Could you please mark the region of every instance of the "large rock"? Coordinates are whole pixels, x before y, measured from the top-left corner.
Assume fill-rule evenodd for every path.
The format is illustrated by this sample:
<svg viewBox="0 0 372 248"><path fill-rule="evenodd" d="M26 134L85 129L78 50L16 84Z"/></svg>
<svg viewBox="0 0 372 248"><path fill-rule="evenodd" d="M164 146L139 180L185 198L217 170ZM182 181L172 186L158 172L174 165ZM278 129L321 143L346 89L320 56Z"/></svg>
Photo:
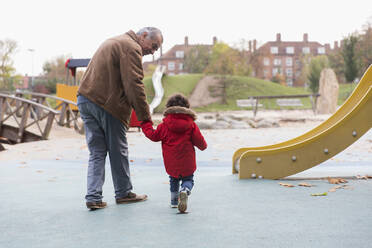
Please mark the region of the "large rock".
<svg viewBox="0 0 372 248"><path fill-rule="evenodd" d="M318 98L316 108L316 112L319 114L332 114L336 111L339 91L339 85L335 74L333 70L331 69L323 69L320 76L319 89L320 98L319 96Z"/></svg>

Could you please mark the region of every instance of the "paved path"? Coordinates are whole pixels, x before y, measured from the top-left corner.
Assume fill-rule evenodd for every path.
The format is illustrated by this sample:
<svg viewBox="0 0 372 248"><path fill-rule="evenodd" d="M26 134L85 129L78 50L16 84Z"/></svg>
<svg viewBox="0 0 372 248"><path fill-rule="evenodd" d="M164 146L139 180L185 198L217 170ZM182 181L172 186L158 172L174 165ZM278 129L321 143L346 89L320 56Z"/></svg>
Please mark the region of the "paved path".
<svg viewBox="0 0 372 248"><path fill-rule="evenodd" d="M311 126L296 126L277 129L219 130L203 131L209 145L205 152L197 152L198 168L195 187L190 198L189 214L178 214L176 210L169 208L169 184L162 165L160 145L146 140L141 133L132 132L128 133L132 176L135 192L149 194L149 201L128 205L115 205L110 171L108 166L104 194L108 205L107 209L92 212L86 209L83 197L86 189L87 150L84 138L64 130L55 130L52 140L18 145L0 153L0 191L3 201L0 207L0 248L18 247L173 247L177 246L200 247L370 247L372 222L372 180L349 180L350 189L340 189L322 197L314 197L309 194L326 192L334 186L323 180L305 180L316 186L307 188L297 186L300 181L290 180L238 180L231 172L231 155L236 147L268 144L297 136ZM297 177L344 176L372 173L372 132L370 131L356 143L335 158L319 166L297 175ZM293 189L279 186L279 181L297 185Z"/></svg>

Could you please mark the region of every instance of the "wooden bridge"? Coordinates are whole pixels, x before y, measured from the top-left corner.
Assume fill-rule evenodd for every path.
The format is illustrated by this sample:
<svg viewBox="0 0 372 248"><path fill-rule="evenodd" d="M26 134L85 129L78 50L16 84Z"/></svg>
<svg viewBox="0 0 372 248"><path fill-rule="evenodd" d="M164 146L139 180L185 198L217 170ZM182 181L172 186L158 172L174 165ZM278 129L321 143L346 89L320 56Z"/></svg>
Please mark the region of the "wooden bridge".
<svg viewBox="0 0 372 248"><path fill-rule="evenodd" d="M0 143L4 143L13 144L47 139L54 121L61 126L65 126L69 127L73 125L76 131L83 135L84 129L82 123L78 121L79 117L78 111L73 111L71 107L77 104L74 102L57 97L44 94L29 92L18 93L17 91L16 96L8 94L0 93ZM47 100L49 98L55 100L57 103L53 109ZM4 149L0 144L0 151Z"/></svg>

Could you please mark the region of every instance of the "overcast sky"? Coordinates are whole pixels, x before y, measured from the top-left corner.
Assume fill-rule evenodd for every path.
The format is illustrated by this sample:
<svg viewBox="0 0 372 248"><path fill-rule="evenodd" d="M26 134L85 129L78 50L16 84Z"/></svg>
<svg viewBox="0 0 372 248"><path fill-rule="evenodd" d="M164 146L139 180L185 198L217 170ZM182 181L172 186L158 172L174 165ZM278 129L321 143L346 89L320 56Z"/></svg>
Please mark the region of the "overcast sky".
<svg viewBox="0 0 372 248"><path fill-rule="evenodd" d="M135 31L144 26L156 26L162 30L164 38L163 51L167 51L173 44L183 44L186 34L189 38L189 43L211 44L213 35L219 40L231 44L237 43L243 39L248 40L257 39L259 45L275 39L276 33L281 33L282 40L295 41L301 41L304 33L309 33L309 41L318 41L322 44L329 43L333 46L333 42L341 39L354 31L361 30L366 23L372 21L372 2L368 0L314 0L310 1L296 0L231 0L225 1L189 0L185 1L169 0L150 1L146 0L111 0L97 1L61 0L57 1L51 0L1 0L0 31L0 40L7 38L17 40L20 49L15 57L15 65L17 72L32 74L32 60L34 76L41 73L43 63L60 55L71 55L75 58L90 58L102 41L110 37L121 34L131 29ZM34 48L34 52L27 51ZM151 59L144 57L145 61Z"/></svg>

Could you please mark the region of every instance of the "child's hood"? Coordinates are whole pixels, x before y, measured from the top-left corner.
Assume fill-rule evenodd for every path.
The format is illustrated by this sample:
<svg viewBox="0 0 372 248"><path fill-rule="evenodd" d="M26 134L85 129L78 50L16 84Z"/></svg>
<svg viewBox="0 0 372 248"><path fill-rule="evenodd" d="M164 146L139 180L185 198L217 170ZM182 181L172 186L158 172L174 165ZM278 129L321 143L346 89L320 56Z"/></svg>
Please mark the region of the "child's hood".
<svg viewBox="0 0 372 248"><path fill-rule="evenodd" d="M182 133L186 131L192 127L193 122L196 118L196 116L195 112L188 108L177 106L173 106L168 108L164 111L164 115L165 117L163 121L171 131L178 133Z"/></svg>

